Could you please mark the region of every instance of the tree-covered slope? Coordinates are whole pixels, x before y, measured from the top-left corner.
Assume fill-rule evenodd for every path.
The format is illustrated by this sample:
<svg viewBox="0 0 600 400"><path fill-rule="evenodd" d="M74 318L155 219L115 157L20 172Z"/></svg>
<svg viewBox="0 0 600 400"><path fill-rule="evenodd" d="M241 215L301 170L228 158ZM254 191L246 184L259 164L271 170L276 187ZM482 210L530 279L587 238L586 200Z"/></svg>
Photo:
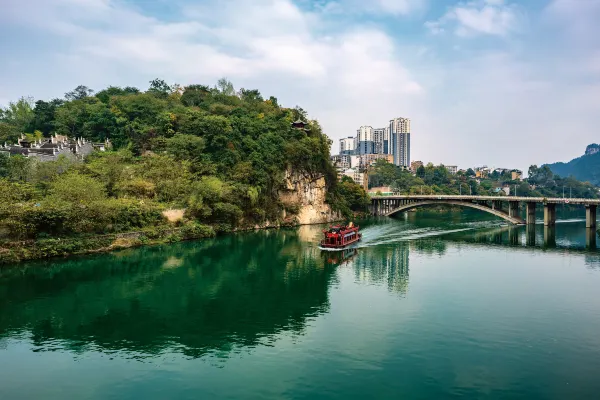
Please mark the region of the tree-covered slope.
<svg viewBox="0 0 600 400"><path fill-rule="evenodd" d="M202 85L170 86L161 80L154 80L145 92L133 87L110 87L95 93L83 85L65 94L65 98L46 101L23 98L0 110L0 142L13 142L24 132L36 140L56 134L102 142L109 139L114 150L90 155L83 161L64 158L47 162L20 156L0 156L0 238L7 236L11 239L33 239L121 232L165 224L161 212L172 208L185 210L184 224L211 225L217 232L281 221L285 206L278 195L285 186L286 171L291 169L311 179L326 179L328 203L335 209L349 214L351 209L364 208L367 200L363 189L356 198L353 184L338 185L336 172L329 159L331 142L316 120L308 120L306 112L299 108L281 107L275 97L264 98L257 90L235 90L229 81L222 79L215 88ZM307 121L307 129L298 129L291 124L299 119Z"/></svg>
<svg viewBox="0 0 600 400"><path fill-rule="evenodd" d="M547 164L554 174L562 176L572 176L581 181L588 181L595 185L600 185L600 152L586 151L586 154L578 158L576 158L566 163L562 162ZM591 149L589 145L587 149Z"/></svg>

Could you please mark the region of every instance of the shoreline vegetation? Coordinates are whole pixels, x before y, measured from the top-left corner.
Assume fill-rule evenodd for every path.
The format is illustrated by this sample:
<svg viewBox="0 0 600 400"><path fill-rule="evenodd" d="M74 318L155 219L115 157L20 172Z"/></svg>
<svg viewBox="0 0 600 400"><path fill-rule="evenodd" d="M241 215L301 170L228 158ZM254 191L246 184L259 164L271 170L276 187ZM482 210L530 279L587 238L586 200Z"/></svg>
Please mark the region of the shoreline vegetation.
<svg viewBox="0 0 600 400"><path fill-rule="evenodd" d="M346 218L365 210L369 200L365 190L350 180L338 181L336 172L329 159L331 142L316 120L310 120L303 109L281 107L275 97L264 98L257 90L235 89L229 80L221 79L214 88L202 85L178 86L156 79L145 92L133 87L110 87L95 93L83 85L65 94L65 98L47 101L22 98L0 111L0 143L14 144L24 135L27 143L52 143L53 138L83 139L93 143L111 143L111 148L91 153L84 158L69 154L46 160L15 154L0 153L0 263L14 263L18 261L207 237L243 230L272 226L291 226L299 224L298 216L305 205L302 196L289 196L294 202L282 201L282 195L321 182L320 213ZM293 190L289 188L289 176L302 177ZM175 219L169 214L169 210L177 210Z"/></svg>

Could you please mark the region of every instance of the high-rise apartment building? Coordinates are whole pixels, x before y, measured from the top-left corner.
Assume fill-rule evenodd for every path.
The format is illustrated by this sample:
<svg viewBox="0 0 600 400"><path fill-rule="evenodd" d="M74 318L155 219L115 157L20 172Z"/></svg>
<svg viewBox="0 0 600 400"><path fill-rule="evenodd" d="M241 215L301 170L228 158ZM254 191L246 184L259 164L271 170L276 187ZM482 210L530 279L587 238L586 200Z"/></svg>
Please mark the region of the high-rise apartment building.
<svg viewBox="0 0 600 400"><path fill-rule="evenodd" d="M346 137L348 138L344 138L340 139L340 155L350 155L355 154L356 148L356 138L354 137Z"/></svg>
<svg viewBox="0 0 600 400"><path fill-rule="evenodd" d="M358 149L357 153L361 155L366 154L375 154L375 146L373 130L372 126L361 126L357 131Z"/></svg>
<svg viewBox="0 0 600 400"><path fill-rule="evenodd" d="M410 119L406 118L396 118L391 120L389 126L392 145L392 152L394 156L394 164L407 169L410 167Z"/></svg>
<svg viewBox="0 0 600 400"><path fill-rule="evenodd" d="M374 150L374 154L384 154L384 142L385 128L375 128L373 130Z"/></svg>
<svg viewBox="0 0 600 400"><path fill-rule="evenodd" d="M384 131L383 142L383 154L389 155L393 155L390 131L390 126L386 126Z"/></svg>

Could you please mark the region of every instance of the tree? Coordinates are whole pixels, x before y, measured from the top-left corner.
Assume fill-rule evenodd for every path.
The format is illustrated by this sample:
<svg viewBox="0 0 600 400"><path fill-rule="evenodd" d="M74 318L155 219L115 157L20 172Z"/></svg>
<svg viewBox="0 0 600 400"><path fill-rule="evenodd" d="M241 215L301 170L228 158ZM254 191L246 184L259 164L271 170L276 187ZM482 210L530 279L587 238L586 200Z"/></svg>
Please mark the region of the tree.
<svg viewBox="0 0 600 400"><path fill-rule="evenodd" d="M338 187L339 192L346 202L351 211L364 211L370 205L370 200L366 192L362 186L357 184L349 177L345 176L340 183Z"/></svg>
<svg viewBox="0 0 600 400"><path fill-rule="evenodd" d="M171 138L167 139L167 143L166 147L168 152L174 156L178 160L184 160L195 161L200 159L205 148L206 143L204 139L194 135L176 134Z"/></svg>
<svg viewBox="0 0 600 400"><path fill-rule="evenodd" d="M426 176L425 175L426 171L424 166L422 165L421 165L417 168L416 175L416 176L422 179Z"/></svg>
<svg viewBox="0 0 600 400"><path fill-rule="evenodd" d="M73 90L69 92L65 93L65 99L68 101L76 100L80 100L90 96L94 93L94 91L86 86L82 85L79 85Z"/></svg>
<svg viewBox="0 0 600 400"><path fill-rule="evenodd" d="M2 122L6 123L13 127L19 134L25 132L29 129L34 118L33 103L33 97L21 97L17 102L10 102L7 108L3 110Z"/></svg>
<svg viewBox="0 0 600 400"><path fill-rule="evenodd" d="M259 91L255 89L253 90L249 90L242 88L240 91L240 96L244 101L251 102L262 102L263 100L262 96Z"/></svg>
<svg viewBox="0 0 600 400"><path fill-rule="evenodd" d="M466 172L466 175L470 177L472 176L476 176L476 175L475 171L472 168L468 168Z"/></svg>
<svg viewBox="0 0 600 400"><path fill-rule="evenodd" d="M48 102L41 100L36 101L34 111L34 117L29 131L35 130L39 130L46 136L48 136L55 131L55 118L57 109L63 105L64 101L60 99L54 99Z"/></svg>
<svg viewBox="0 0 600 400"><path fill-rule="evenodd" d="M187 106L199 106L203 104L205 100L209 97L210 93L209 87L204 85L190 85L185 87L181 97L181 103Z"/></svg>
<svg viewBox="0 0 600 400"><path fill-rule="evenodd" d="M12 143L16 142L22 133L19 129L12 125L8 123L4 122L0 122L0 144L2 145L5 143Z"/></svg>
<svg viewBox="0 0 600 400"><path fill-rule="evenodd" d="M223 77L223 78L219 79L217 83L217 88L220 92L221 93L227 96L235 96L236 93L233 85L227 78Z"/></svg>
<svg viewBox="0 0 600 400"><path fill-rule="evenodd" d="M138 88L132 87L127 87L123 88L114 86L109 86L109 87L100 91L96 93L96 97L105 104L109 103L111 97L116 96L123 96L133 94L139 94L140 92Z"/></svg>
<svg viewBox="0 0 600 400"><path fill-rule="evenodd" d="M164 80L160 79L155 79L150 82L150 86L147 92L159 98L166 99L171 92L171 88Z"/></svg>

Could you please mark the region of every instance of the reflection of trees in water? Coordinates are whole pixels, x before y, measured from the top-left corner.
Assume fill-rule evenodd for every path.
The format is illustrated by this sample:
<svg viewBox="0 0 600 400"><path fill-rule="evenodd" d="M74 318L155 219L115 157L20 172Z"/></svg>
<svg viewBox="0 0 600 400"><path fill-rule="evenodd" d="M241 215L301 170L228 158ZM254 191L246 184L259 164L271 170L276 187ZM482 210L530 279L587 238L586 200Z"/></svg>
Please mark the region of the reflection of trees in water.
<svg viewBox="0 0 600 400"><path fill-rule="evenodd" d="M271 335L287 329L301 334L308 319L328 310L328 291L334 269L319 256L318 250L300 242L292 231L232 236L218 239L131 250L88 258L74 259L58 263L53 267L32 268L0 277L0 337L12 336L16 332L30 332L35 345L43 349L47 348L58 339L68 348L80 350L91 344L106 350L123 350L154 354L170 346L179 346L185 354L196 358L212 351L226 351L236 346L252 346Z"/></svg>
<svg viewBox="0 0 600 400"><path fill-rule="evenodd" d="M421 254L432 255L437 255L441 256L445 254L446 250L446 242L440 239L430 239L424 238L411 241L411 250Z"/></svg>
<svg viewBox="0 0 600 400"><path fill-rule="evenodd" d="M360 249L356 257L353 259L355 276L357 280L370 283L385 284L390 291L402 294L406 293L408 288L409 272L409 246L408 242L398 242L392 247L369 247Z"/></svg>

